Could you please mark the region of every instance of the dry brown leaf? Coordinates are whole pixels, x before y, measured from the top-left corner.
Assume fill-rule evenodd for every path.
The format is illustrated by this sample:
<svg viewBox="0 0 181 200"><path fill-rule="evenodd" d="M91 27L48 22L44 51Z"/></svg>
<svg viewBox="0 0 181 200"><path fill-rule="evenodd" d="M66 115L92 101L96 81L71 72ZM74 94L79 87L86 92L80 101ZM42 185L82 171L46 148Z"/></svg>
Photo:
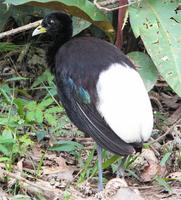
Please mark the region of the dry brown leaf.
<svg viewBox="0 0 181 200"><path fill-rule="evenodd" d="M67 165L65 159L61 157L55 157L54 159L56 162L58 166L54 167L48 167L46 166L42 167L43 171L43 175L48 175L49 178L55 177L59 179L67 180L68 181L72 181L73 179L73 175L72 175L75 169L74 168Z"/></svg>
<svg viewBox="0 0 181 200"><path fill-rule="evenodd" d="M134 167L137 168L140 174L139 176L140 176L142 182L147 182L152 181L155 176L158 175L163 176L166 172L166 167L159 164L159 161L152 150L150 149L144 149L143 151L138 158L134 163Z"/></svg>
<svg viewBox="0 0 181 200"><path fill-rule="evenodd" d="M98 199L107 200L128 200L126 199L133 200L144 200L140 195L139 191L138 190L134 190L128 187L128 186L125 180L123 179L117 178L113 178L115 179L111 179L107 184L103 192L97 193L97 197Z"/></svg>
<svg viewBox="0 0 181 200"><path fill-rule="evenodd" d="M23 170L23 166L24 158L22 158L19 162L18 160L17 166L17 170L20 172L24 171Z"/></svg>
<svg viewBox="0 0 181 200"><path fill-rule="evenodd" d="M39 162L39 161L42 157L42 149L40 145L38 144L36 144L28 154L28 156L30 156L31 157L33 161L38 162Z"/></svg>
<svg viewBox="0 0 181 200"><path fill-rule="evenodd" d="M8 200L9 199L7 194L0 188L0 200Z"/></svg>
<svg viewBox="0 0 181 200"><path fill-rule="evenodd" d="M166 120L166 124L168 125L172 125L178 120L181 118L181 106L179 106L175 112L174 110L174 113Z"/></svg>
<svg viewBox="0 0 181 200"><path fill-rule="evenodd" d="M179 149L181 146L181 124L179 124L175 126L174 127L171 134L172 134L173 138L174 138L174 142L175 146Z"/></svg>
<svg viewBox="0 0 181 200"><path fill-rule="evenodd" d="M173 179L177 178L181 179L181 172L172 172L174 173L170 173L167 177L168 178L173 178Z"/></svg>
<svg viewBox="0 0 181 200"><path fill-rule="evenodd" d="M161 95L161 99L162 101L167 107L175 109L178 108L179 104L179 103L176 102L180 99L179 98L178 95L172 96L162 92Z"/></svg>

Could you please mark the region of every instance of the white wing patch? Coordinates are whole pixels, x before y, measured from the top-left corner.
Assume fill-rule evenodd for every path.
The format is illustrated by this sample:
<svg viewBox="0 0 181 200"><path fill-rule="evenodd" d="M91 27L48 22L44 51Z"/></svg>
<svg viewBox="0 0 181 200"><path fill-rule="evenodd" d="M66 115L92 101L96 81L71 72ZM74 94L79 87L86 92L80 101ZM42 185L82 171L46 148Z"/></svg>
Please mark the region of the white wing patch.
<svg viewBox="0 0 181 200"><path fill-rule="evenodd" d="M137 71L133 69L128 66L115 63L111 65L108 69L100 73L99 78L97 84L97 89L98 97L97 108L100 113L104 118L105 120L116 134L127 143L147 141L151 134L153 125L153 117L151 105L148 95L143 82Z"/></svg>

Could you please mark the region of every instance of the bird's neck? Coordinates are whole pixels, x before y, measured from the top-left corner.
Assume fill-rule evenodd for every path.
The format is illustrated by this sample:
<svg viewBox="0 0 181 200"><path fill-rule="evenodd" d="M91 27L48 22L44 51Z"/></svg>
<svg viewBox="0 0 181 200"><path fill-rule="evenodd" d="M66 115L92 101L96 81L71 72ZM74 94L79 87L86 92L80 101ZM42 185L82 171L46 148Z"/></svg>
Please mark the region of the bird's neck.
<svg viewBox="0 0 181 200"><path fill-rule="evenodd" d="M53 39L55 40L52 40L49 44L46 54L47 62L48 66L52 73L55 73L55 59L58 49L65 43L69 40L70 40L72 36L70 34L68 37L68 35L64 37L58 37Z"/></svg>

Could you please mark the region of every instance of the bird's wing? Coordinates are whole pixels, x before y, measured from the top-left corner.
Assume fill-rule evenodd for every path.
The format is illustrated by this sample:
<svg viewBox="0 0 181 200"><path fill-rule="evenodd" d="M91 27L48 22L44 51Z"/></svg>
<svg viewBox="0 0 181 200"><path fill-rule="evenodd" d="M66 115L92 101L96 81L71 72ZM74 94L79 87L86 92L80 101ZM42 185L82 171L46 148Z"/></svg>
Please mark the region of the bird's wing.
<svg viewBox="0 0 181 200"><path fill-rule="evenodd" d="M105 148L114 153L121 155L126 155L134 153L135 150L134 150L133 146L125 142L115 134L98 111L96 107L95 102L93 102L92 97L89 91L80 85L76 84L74 80L73 79L69 77L70 78L64 78L63 82L57 84L62 85L60 84L64 85L64 86L61 91L59 91L61 98L62 102L64 105L68 115L70 118L79 129L88 134L101 146Z"/></svg>

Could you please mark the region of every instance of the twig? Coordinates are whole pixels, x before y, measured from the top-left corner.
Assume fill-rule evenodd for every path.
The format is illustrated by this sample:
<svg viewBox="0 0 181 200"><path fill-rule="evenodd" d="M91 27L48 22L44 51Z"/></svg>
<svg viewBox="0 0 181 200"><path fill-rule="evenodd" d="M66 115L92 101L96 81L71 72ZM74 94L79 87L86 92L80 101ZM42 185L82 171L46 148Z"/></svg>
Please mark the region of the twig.
<svg viewBox="0 0 181 200"><path fill-rule="evenodd" d="M36 182L30 181L26 179L18 174L13 173L5 170L4 169L0 169L0 176L5 175L10 177L19 181L19 184L27 190L32 193L40 193L47 197L49 199L53 199L55 197L61 197L63 196L63 192L61 190L57 189L52 186L47 182L37 179L37 181ZM59 198L62 199L64 198Z"/></svg>
<svg viewBox="0 0 181 200"><path fill-rule="evenodd" d="M38 20L38 21L31 23L28 24L17 28L15 29L10 30L2 33L0 33L0 39L1 39L8 36L14 35L18 33L23 32L25 31L36 27L40 24L42 20Z"/></svg>
<svg viewBox="0 0 181 200"><path fill-rule="evenodd" d="M99 2L99 5L102 6L106 6L110 4L114 4L119 2L119 0L107 0L105 1Z"/></svg>
<svg viewBox="0 0 181 200"><path fill-rule="evenodd" d="M171 132L174 127L179 123L181 122L181 119L177 120L175 124L174 124L162 135L156 139L154 141L150 142L150 145L155 143L156 142L160 141L162 139Z"/></svg>
<svg viewBox="0 0 181 200"><path fill-rule="evenodd" d="M94 0L93 2L95 6L99 9L107 11L112 11L122 8L132 5L136 3L138 3L138 1L127 3L129 4L118 6L113 8L109 8L105 7L106 5L115 3L118 1L111 1L107 0L107 4L106 1L102 2L97 2L97 0Z"/></svg>

